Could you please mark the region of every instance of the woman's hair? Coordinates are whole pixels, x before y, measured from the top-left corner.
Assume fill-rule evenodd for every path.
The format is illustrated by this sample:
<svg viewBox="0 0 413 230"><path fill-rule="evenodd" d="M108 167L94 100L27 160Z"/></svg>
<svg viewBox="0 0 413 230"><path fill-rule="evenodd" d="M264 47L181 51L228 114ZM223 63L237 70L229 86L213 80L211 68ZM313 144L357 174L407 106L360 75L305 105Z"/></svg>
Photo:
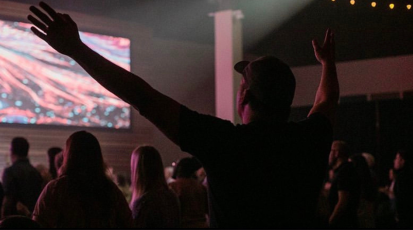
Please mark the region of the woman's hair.
<svg viewBox="0 0 413 230"><path fill-rule="evenodd" d="M74 196L78 197L79 200L83 207L83 211L94 218L99 218L103 219L108 218L111 214L114 203L113 189L112 182L106 173L107 168L104 162L99 142L94 135L85 131L79 131L74 133L67 139L65 149L63 153L63 164L59 172L59 178L66 177L68 181L68 188ZM94 210L99 206L101 210Z"/></svg>
<svg viewBox="0 0 413 230"><path fill-rule="evenodd" d="M141 196L149 191L163 188L167 189L167 186L164 174L164 169L161 157L158 151L154 147L150 146L140 146L133 151L131 157L131 168L132 190L132 203Z"/></svg>
<svg viewBox="0 0 413 230"><path fill-rule="evenodd" d="M95 136L88 132L84 131L79 131L74 133L67 139L66 143L66 147L63 154L64 155L63 164L61 168L61 175L68 175L78 177L85 177L92 178L95 176L101 176L101 177L106 175L107 168L104 162L99 142L98 141Z"/></svg>

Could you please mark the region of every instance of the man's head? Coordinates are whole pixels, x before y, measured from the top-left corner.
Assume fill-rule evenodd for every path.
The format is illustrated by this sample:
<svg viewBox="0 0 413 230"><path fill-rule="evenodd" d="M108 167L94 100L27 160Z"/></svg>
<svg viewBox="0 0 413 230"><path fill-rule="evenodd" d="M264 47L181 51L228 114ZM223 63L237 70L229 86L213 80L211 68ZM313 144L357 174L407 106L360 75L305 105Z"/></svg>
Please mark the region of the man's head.
<svg viewBox="0 0 413 230"><path fill-rule="evenodd" d="M334 167L337 166L343 162L347 162L350 155L350 149L347 143L343 141L337 140L332 143L330 154L329 157L329 163L330 167Z"/></svg>
<svg viewBox="0 0 413 230"><path fill-rule="evenodd" d="M409 155L406 151L402 150L399 150L396 155L395 159L394 160L394 169L396 170L400 170L404 168L405 166L409 161Z"/></svg>
<svg viewBox="0 0 413 230"><path fill-rule="evenodd" d="M12 139L12 140L10 148L11 156L17 158L26 158L28 154L29 147L29 143L28 142L25 138L21 137L16 137Z"/></svg>
<svg viewBox="0 0 413 230"><path fill-rule="evenodd" d="M242 117L247 104L253 112L277 117L277 119L287 120L289 115L291 105L294 97L295 89L295 78L289 66L273 56L264 56L266 57L261 57L251 62L245 61L238 62L234 67L235 70L243 75L243 77L237 96L237 106L238 114Z"/></svg>

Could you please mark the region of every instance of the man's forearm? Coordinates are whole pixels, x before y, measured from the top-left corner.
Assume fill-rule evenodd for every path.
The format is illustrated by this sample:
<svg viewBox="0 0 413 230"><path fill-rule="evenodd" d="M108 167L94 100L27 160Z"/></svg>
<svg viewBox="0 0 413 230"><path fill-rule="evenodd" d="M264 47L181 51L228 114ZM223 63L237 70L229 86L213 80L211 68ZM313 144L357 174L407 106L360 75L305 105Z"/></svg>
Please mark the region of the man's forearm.
<svg viewBox="0 0 413 230"><path fill-rule="evenodd" d="M322 74L319 86L316 95L315 103L313 104L325 103L329 103L336 104L339 98L339 85L338 81L337 76L336 66L334 62L330 62L328 63L323 63L322 66Z"/></svg>
<svg viewBox="0 0 413 230"><path fill-rule="evenodd" d="M139 77L120 67L106 59L96 52L94 51L84 44L83 44L70 56L80 65L97 81L104 87L128 103L139 109L144 106L144 102L151 98L147 95L154 91L152 87Z"/></svg>
<svg viewBox="0 0 413 230"><path fill-rule="evenodd" d="M343 202L338 202L335 207L334 210L329 219L329 223L330 225L334 225L344 212L346 210L347 206L347 204Z"/></svg>

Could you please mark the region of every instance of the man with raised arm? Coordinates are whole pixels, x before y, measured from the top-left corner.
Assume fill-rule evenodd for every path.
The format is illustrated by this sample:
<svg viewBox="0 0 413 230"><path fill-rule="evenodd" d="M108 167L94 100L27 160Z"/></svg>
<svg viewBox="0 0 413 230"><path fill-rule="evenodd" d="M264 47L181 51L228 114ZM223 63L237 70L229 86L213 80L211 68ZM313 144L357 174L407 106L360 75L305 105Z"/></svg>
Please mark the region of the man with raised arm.
<svg viewBox="0 0 413 230"><path fill-rule="evenodd" d="M223 228L250 227L256 228L273 227L312 227L317 200L327 165L332 138L332 125L339 95L339 90L335 67L333 33L327 29L324 44L320 46L313 42L316 57L323 67L321 80L314 105L306 119L297 123L287 123L295 89L295 79L289 67L277 58L269 56L263 57L251 62L238 62L234 68L243 75L237 96L237 108L243 124L234 126L231 122L207 115L203 115L189 109L154 89L139 77L113 64L83 44L79 37L77 25L68 15L59 13L44 3L39 3L45 13L33 6L29 8L38 19L29 14L28 19L38 28L32 27L33 32L59 52L69 56L79 63L93 78L106 88L134 107L183 150L197 157L202 163L208 177L210 212L210 226Z"/></svg>

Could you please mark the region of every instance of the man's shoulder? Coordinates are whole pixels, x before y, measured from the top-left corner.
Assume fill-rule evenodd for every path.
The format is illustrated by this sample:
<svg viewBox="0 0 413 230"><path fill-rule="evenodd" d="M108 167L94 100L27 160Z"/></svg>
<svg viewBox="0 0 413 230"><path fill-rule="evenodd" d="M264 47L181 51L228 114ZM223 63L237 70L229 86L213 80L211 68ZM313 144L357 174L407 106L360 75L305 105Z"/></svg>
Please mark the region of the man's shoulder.
<svg viewBox="0 0 413 230"><path fill-rule="evenodd" d="M3 177L8 176L10 176L13 172L14 168L13 170L13 165L9 165L11 166L6 167L3 172Z"/></svg>

